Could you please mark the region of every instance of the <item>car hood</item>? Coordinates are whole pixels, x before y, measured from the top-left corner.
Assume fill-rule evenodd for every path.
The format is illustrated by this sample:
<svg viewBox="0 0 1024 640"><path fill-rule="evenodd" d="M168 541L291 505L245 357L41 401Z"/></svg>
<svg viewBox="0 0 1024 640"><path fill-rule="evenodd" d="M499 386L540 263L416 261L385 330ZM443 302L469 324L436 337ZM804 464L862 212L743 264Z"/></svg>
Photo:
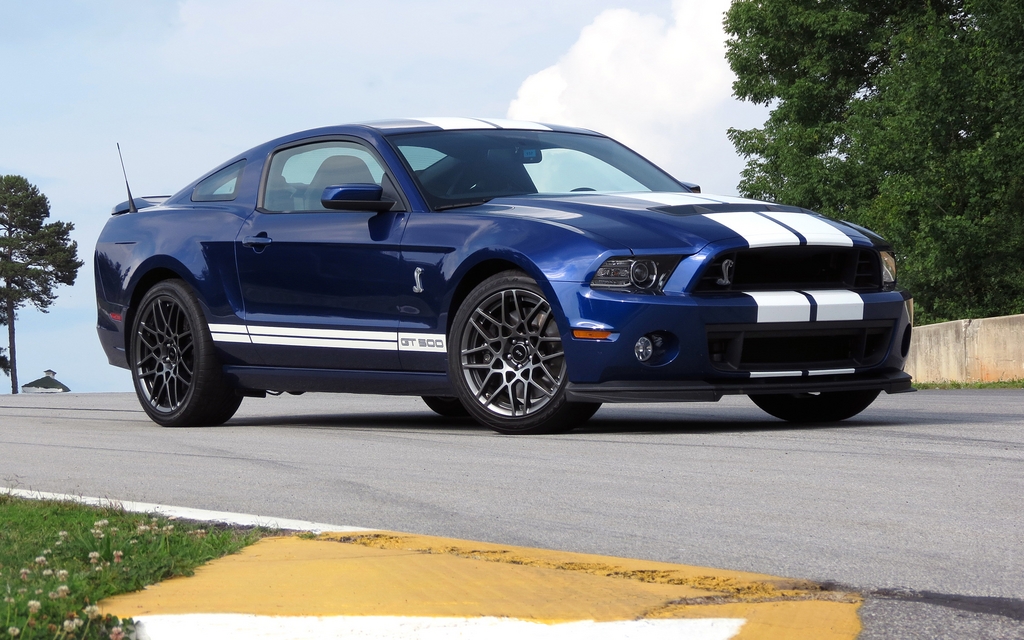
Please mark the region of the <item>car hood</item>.
<svg viewBox="0 0 1024 640"><path fill-rule="evenodd" d="M871 246L873 241L853 227L804 209L736 197L702 194L640 193L545 195L495 199L478 209L494 214L527 218L570 227L604 239L611 246L617 245L645 253L655 253L663 250L675 253L696 253L711 242L751 247L808 244L849 246L855 245Z"/></svg>

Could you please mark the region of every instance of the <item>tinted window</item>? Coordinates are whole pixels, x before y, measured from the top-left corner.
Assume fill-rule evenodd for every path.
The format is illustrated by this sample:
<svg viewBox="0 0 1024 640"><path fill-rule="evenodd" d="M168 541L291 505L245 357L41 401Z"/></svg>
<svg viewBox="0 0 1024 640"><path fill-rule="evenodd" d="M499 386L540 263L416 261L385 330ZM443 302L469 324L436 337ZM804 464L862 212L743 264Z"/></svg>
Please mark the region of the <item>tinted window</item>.
<svg viewBox="0 0 1024 640"><path fill-rule="evenodd" d="M384 168L367 149L358 144L342 141L326 141L290 148L274 153L265 185L263 209L272 212L315 211L326 211L320 201L324 189L329 186L372 183L383 187L385 200L399 200Z"/></svg>
<svg viewBox="0 0 1024 640"><path fill-rule="evenodd" d="M601 136L568 133L501 130L466 130L389 135L390 140L405 160L432 208L442 208L504 196L585 192L686 191L683 186L654 165L615 141Z"/></svg>
<svg viewBox="0 0 1024 640"><path fill-rule="evenodd" d="M192 192L191 200L195 202L230 201L236 198L241 177L246 161L241 160L220 170L198 183Z"/></svg>

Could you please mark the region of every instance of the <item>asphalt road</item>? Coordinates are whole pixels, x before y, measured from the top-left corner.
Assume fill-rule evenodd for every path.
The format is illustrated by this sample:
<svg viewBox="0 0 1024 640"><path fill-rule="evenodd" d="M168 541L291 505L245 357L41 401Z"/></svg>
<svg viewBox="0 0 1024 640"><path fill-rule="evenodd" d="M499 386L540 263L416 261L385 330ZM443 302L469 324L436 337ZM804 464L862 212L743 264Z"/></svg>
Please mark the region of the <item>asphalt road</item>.
<svg viewBox="0 0 1024 640"><path fill-rule="evenodd" d="M1024 638L1024 390L962 390L882 396L865 413L838 426L797 428L768 417L741 396L714 404L606 405L584 429L560 436L504 437L470 423L436 417L416 398L308 394L245 401L236 417L224 427L164 430L148 421L131 394L0 395L0 486L132 500L745 570L838 583L865 593L863 638Z"/></svg>

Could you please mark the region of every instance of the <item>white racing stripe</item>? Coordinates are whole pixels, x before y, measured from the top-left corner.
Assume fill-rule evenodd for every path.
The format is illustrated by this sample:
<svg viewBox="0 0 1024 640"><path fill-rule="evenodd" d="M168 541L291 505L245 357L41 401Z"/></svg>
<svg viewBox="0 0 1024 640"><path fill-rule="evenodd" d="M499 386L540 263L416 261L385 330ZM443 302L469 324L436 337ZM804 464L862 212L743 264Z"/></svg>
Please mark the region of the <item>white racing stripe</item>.
<svg viewBox="0 0 1024 640"><path fill-rule="evenodd" d="M810 291L806 292L814 299L817 307L816 320L821 321L862 320L864 316L864 302L860 295L854 292L846 290L828 290L826 291Z"/></svg>
<svg viewBox="0 0 1024 640"><path fill-rule="evenodd" d="M251 335L253 344L285 346L332 348L344 349L367 350L398 351L398 341L376 341L346 340L322 338Z"/></svg>
<svg viewBox="0 0 1024 640"><path fill-rule="evenodd" d="M800 377L804 374L800 369L795 371L754 371L750 372L750 378L763 378L786 377Z"/></svg>
<svg viewBox="0 0 1024 640"><path fill-rule="evenodd" d="M757 305L757 323L784 322L806 322L810 320L810 301L801 293L794 291L766 291L762 292L743 292L754 299Z"/></svg>
<svg viewBox="0 0 1024 640"><path fill-rule="evenodd" d="M267 336L283 336L304 337L337 339L397 341L397 332L376 331L320 329L272 326L248 325L248 332L255 337L257 334Z"/></svg>
<svg viewBox="0 0 1024 640"><path fill-rule="evenodd" d="M346 330L231 324L210 324L211 334L214 342L231 343L246 343L283 346L392 351L408 351L446 353L446 339L444 334L418 333L402 333L387 331Z"/></svg>
<svg viewBox="0 0 1024 640"><path fill-rule="evenodd" d="M513 129L543 131L553 131L550 127L539 123L527 121L505 119L481 118L481 120L503 129Z"/></svg>
<svg viewBox="0 0 1024 640"><path fill-rule="evenodd" d="M750 248L773 246L785 246L800 245L800 239L792 232L772 220L753 212L724 212L718 213L703 214L704 217L730 229L745 240Z"/></svg>
<svg viewBox="0 0 1024 640"><path fill-rule="evenodd" d="M286 638L405 640L435 640L463 638L486 638L490 640L563 640L585 638L589 640L727 640L736 636L746 621L741 618L648 619L605 622L583 621L549 624L512 618L484 617L465 618L445 617L365 616L260 616L249 614L184 614L136 616L138 640L178 640L182 638L222 638L228 640Z"/></svg>
<svg viewBox="0 0 1024 640"><path fill-rule="evenodd" d="M415 119L438 127L445 130L476 129L497 129L497 126L483 121L472 118L454 117L420 117Z"/></svg>
<svg viewBox="0 0 1024 640"><path fill-rule="evenodd" d="M812 215L794 212L775 212L767 211L761 213L791 228L804 237L808 245L843 246L853 246L853 240L842 231L822 219Z"/></svg>
<svg viewBox="0 0 1024 640"><path fill-rule="evenodd" d="M664 206L702 205L715 204L720 200L708 198L693 194L686 193L664 192L645 192L637 193L631 192L629 193L613 193L607 194L613 196L633 199Z"/></svg>
<svg viewBox="0 0 1024 640"><path fill-rule="evenodd" d="M806 322L811 320L811 304L807 296L813 298L816 309L815 321L863 320L864 316L864 302L860 294L847 290L825 290L801 292L795 291L771 291L743 292L755 300L757 307L757 323L784 322Z"/></svg>

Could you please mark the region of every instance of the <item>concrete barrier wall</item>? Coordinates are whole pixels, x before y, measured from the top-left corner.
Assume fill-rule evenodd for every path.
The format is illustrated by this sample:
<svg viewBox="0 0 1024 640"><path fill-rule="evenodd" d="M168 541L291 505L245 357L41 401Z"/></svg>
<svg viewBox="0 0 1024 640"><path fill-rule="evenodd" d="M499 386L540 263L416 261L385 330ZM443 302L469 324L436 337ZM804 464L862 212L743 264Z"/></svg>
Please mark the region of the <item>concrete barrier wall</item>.
<svg viewBox="0 0 1024 640"><path fill-rule="evenodd" d="M914 327L910 352L905 370L919 382L983 382L1024 379L1024 314L983 319L963 320Z"/></svg>

